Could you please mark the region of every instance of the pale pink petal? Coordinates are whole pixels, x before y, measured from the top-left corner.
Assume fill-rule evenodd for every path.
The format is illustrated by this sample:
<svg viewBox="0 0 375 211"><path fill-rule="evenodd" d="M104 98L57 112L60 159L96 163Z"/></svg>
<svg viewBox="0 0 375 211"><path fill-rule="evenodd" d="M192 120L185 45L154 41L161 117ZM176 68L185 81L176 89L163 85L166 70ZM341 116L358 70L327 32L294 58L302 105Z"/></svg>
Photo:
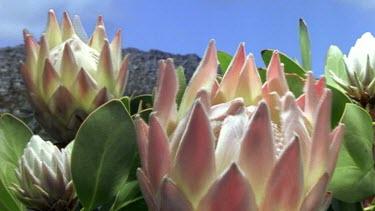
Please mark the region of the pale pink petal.
<svg viewBox="0 0 375 211"><path fill-rule="evenodd" d="M242 111L236 114L228 115L221 124L220 128L218 128L219 137L217 143L215 152L216 162L216 166L217 174L219 175L227 169L232 163L237 161L240 149L242 136L243 136L245 131L245 127L248 123L248 117L245 111L243 104L242 105Z"/></svg>
<svg viewBox="0 0 375 211"><path fill-rule="evenodd" d="M159 73L159 78L157 90L158 90L155 97L154 106L154 110L160 122L164 127L167 133L170 134L175 128L177 121L177 112L176 97L178 90L178 79L176 71L172 59L168 59L165 66L163 64L162 67L165 67L159 70L160 74Z"/></svg>
<svg viewBox="0 0 375 211"><path fill-rule="evenodd" d="M302 163L300 146L299 141L296 136L293 141L291 141L277 162L274 168L266 186L265 193L261 210L299 210L301 203L302 197L304 193L304 182L303 167Z"/></svg>
<svg viewBox="0 0 375 211"><path fill-rule="evenodd" d="M316 92L319 97L322 96L324 90L326 86L326 80L324 76L323 76L314 84ZM297 103L299 107L303 110L305 110L306 96L306 94L302 94L297 100ZM306 90L308 86L307 85L309 78L306 82L305 87L305 93L306 93L307 90ZM310 71L308 74L308 77L311 77L313 79L312 73ZM311 99L310 102L313 102ZM313 82L308 82L311 83ZM310 75L312 76L309 76Z"/></svg>
<svg viewBox="0 0 375 211"><path fill-rule="evenodd" d="M50 52L46 37L46 36L44 33L41 37L40 42L40 46L37 61L36 66L32 67L35 69L33 69L36 79L40 80L38 73L40 72L40 70L44 68L45 60L45 59L50 58Z"/></svg>
<svg viewBox="0 0 375 211"><path fill-rule="evenodd" d="M289 88L285 77L284 70L284 65L280 62L279 53L276 51L274 51L271 60L267 69L267 82L264 84L263 89L263 95L266 95L272 92L276 92L279 96L284 96L289 90Z"/></svg>
<svg viewBox="0 0 375 211"><path fill-rule="evenodd" d="M37 71L36 66L38 62L38 58L39 50L40 49L39 45L29 32L25 29L23 33L24 34L24 38L26 55L26 64L28 71L29 71L33 81L36 81L37 77L37 73L40 71ZM43 63L44 65L44 61L43 59Z"/></svg>
<svg viewBox="0 0 375 211"><path fill-rule="evenodd" d="M229 65L228 69L222 79L216 96L213 102L215 104L217 104L229 101L233 99L234 99L236 89L233 88L236 87L240 78L240 74L243 67L246 59L246 55L244 47L244 43L241 43L239 46L237 51L230 64Z"/></svg>
<svg viewBox="0 0 375 211"><path fill-rule="evenodd" d="M68 121L70 119L74 109L77 107L77 103L75 99L71 93L63 86L59 86L53 94L48 102L48 106L51 111L51 113L53 113L58 117L61 119L64 119L64 121Z"/></svg>
<svg viewBox="0 0 375 211"><path fill-rule="evenodd" d="M188 123L193 109L191 106L183 118L180 120L176 128L171 136L171 142L170 146L171 152L171 157L175 158L177 151L178 147L179 147L182 140L182 138L187 128ZM198 99L206 110L209 110L210 106L210 104L209 93L205 90L203 89L198 92L196 101Z"/></svg>
<svg viewBox="0 0 375 211"><path fill-rule="evenodd" d="M63 18L61 26L62 40L63 41L64 41L72 37L73 34L75 34L73 26L70 18L68 13L65 11L63 14Z"/></svg>
<svg viewBox="0 0 375 211"><path fill-rule="evenodd" d="M207 190L215 177L215 161L214 148L215 146L214 139L207 114L200 100L197 100L194 104L187 126L186 130L183 136L174 161L172 178L190 200L195 207L200 199Z"/></svg>
<svg viewBox="0 0 375 211"><path fill-rule="evenodd" d="M303 157L303 161L304 165L307 165L310 152L310 146L311 144L309 131L311 131L312 127L308 120L306 120L304 114L298 106L294 97L290 92L284 96L282 104L281 120L282 120L280 131L278 131L282 133L276 141L277 153L278 155L288 143L287 142L294 139L294 136L298 136L300 141ZM305 168L305 173L307 170Z"/></svg>
<svg viewBox="0 0 375 211"><path fill-rule="evenodd" d="M238 167L234 162L224 173L223 175L218 178L201 201L198 210L211 211L253 211L257 210L257 206L252 188Z"/></svg>
<svg viewBox="0 0 375 211"><path fill-rule="evenodd" d="M48 101L57 88L60 84L60 81L59 76L51 63L47 58L45 61L44 69L42 75L42 81L43 85L44 97L45 101Z"/></svg>
<svg viewBox="0 0 375 211"><path fill-rule="evenodd" d="M272 125L267 105L264 101L261 101L256 111L253 115L247 127L241 143L238 162L240 167L244 172L254 191L257 203L260 204L264 193L266 182L268 179L275 163L276 157L274 147L274 139L272 131Z"/></svg>
<svg viewBox="0 0 375 211"><path fill-rule="evenodd" d="M165 211L194 211L192 205L187 198L183 193L176 185L172 180L167 177L166 176L163 180L161 187L160 194L161 201L160 204L160 210Z"/></svg>
<svg viewBox="0 0 375 211"><path fill-rule="evenodd" d="M159 210L157 204L155 197L151 189L150 181L148 179L142 170L143 169L138 168L137 171L137 176L139 183L140 188L142 192L143 198L144 198L149 209L149 210L153 211L157 211Z"/></svg>
<svg viewBox="0 0 375 211"><path fill-rule="evenodd" d="M307 75L307 79L305 83L304 91L305 95L305 105L304 110L305 114L310 121L311 122L315 122L315 120L314 118L316 113L317 107L317 102L319 102L320 97L318 94L316 89L315 88L315 80L312 74L312 72L308 72Z"/></svg>
<svg viewBox="0 0 375 211"><path fill-rule="evenodd" d="M196 71L195 71L189 84L186 88L185 92L180 105L179 112L179 119L181 119L193 103L199 90L202 89L206 89L210 94L216 79L218 63L217 55L215 46L215 42L212 40L209 45L201 62Z"/></svg>
<svg viewBox="0 0 375 211"><path fill-rule="evenodd" d="M110 51L110 47L108 42L109 41L105 40L101 52L99 59L96 80L98 81L98 84L101 84L106 87L112 94L114 89L115 84L113 84L114 78L115 77L112 59Z"/></svg>
<svg viewBox="0 0 375 211"><path fill-rule="evenodd" d="M326 193L329 180L329 176L328 173L324 173L319 179L312 187L308 192L301 206L300 210L312 211L317 210L321 210L324 205L325 199L327 197L327 193Z"/></svg>
<svg viewBox="0 0 375 211"><path fill-rule="evenodd" d="M330 177L334 176L333 175L340 149L344 134L344 126L341 122L334 130L331 134L330 137L329 156L327 171Z"/></svg>
<svg viewBox="0 0 375 211"><path fill-rule="evenodd" d="M80 99L81 105L86 111L90 108L91 104L99 90L96 83L86 71L82 68L81 68L76 77L75 80L72 85L74 91L73 95L74 94L77 99Z"/></svg>
<svg viewBox="0 0 375 211"><path fill-rule="evenodd" d="M141 166L143 171L146 176L149 176L148 169L148 143L149 132L149 128L145 121L138 115L137 115L135 119L135 128L137 136L137 140L139 156L141 161Z"/></svg>
<svg viewBox="0 0 375 211"><path fill-rule="evenodd" d="M73 52L69 44L67 42L64 47L62 58L62 60L60 70L61 78L62 82L66 87L70 88L76 77L80 67L79 67L77 63Z"/></svg>
<svg viewBox="0 0 375 211"><path fill-rule="evenodd" d="M92 102L92 108L91 106L90 111L92 111L105 103L111 99L113 99L113 95L110 93L106 87L102 87L104 88L100 89L96 95L96 96Z"/></svg>
<svg viewBox="0 0 375 211"><path fill-rule="evenodd" d="M46 30L46 35L48 43L49 48L51 49L60 44L61 42L62 44L62 38L59 25L57 19L53 10L49 10L47 27Z"/></svg>
<svg viewBox="0 0 375 211"><path fill-rule="evenodd" d="M257 69L255 63L253 56L251 54L246 58L246 62L241 71L241 73L238 84L236 90L235 97L239 97L243 98L246 106L257 105L258 103L262 98L262 83Z"/></svg>
<svg viewBox="0 0 375 211"><path fill-rule="evenodd" d="M123 60L120 67L116 80L115 91L115 97L119 97L123 96L127 82L128 77L128 71L129 59L128 55L126 55Z"/></svg>
<svg viewBox="0 0 375 211"><path fill-rule="evenodd" d="M29 93L33 93L38 92L38 91L33 80L29 70L26 65L26 64L21 61L20 64L20 68L21 74L23 78L24 83L26 88Z"/></svg>
<svg viewBox="0 0 375 211"><path fill-rule="evenodd" d="M120 66L121 66L122 56L122 30L118 30L115 35L115 36L110 44L112 58L114 62L114 66L115 70L119 70Z"/></svg>
<svg viewBox="0 0 375 211"><path fill-rule="evenodd" d="M330 122L331 108L331 91L327 88L319 102L315 119L316 119L312 136L311 141L311 151L307 168L309 172L313 172L307 179L306 183L306 187L311 187L327 170L329 155L329 151L330 139L329 139L331 120Z"/></svg>
<svg viewBox="0 0 375 211"><path fill-rule="evenodd" d="M157 117L154 112L150 115L149 126L149 139L147 151L148 153L148 164L147 162L149 178L151 186L153 193L156 193L160 186L164 176L167 175L170 169L170 156L168 138L164 131L164 130Z"/></svg>
<svg viewBox="0 0 375 211"><path fill-rule="evenodd" d="M105 41L109 42L108 41L106 33L102 16L99 16L97 22L97 24L93 33L88 42L88 45L98 51L100 51L103 47Z"/></svg>

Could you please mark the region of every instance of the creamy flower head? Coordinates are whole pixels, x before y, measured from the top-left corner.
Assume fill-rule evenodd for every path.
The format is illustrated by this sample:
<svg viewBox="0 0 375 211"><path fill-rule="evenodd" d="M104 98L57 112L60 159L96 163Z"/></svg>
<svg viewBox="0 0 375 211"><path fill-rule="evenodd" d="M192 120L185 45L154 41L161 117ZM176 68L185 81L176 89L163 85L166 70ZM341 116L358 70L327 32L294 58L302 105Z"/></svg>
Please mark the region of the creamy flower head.
<svg viewBox="0 0 375 211"><path fill-rule="evenodd" d="M71 144L65 149L60 150L50 142L46 142L35 134L30 140L26 147L19 163L19 165L15 172L20 185L15 185L13 188L15 191L17 197L30 209L43 210L67 210L72 209L76 201L76 196L71 176L70 165Z"/></svg>
<svg viewBox="0 0 375 211"><path fill-rule="evenodd" d="M72 22L67 12L65 12L60 26L54 12L50 10L48 14L48 20L46 32L42 35L39 44L28 31L24 29L24 36L26 52L26 63L21 62L21 72L32 104L35 110L36 118L47 132L55 139L64 145L72 141L78 128L87 115L102 104L115 97L122 97L125 88L127 76L128 57L122 58L122 39L121 30L118 30L111 42L109 42L104 25L103 17L99 16L95 29L90 38L86 42L86 34L77 15Z"/></svg>

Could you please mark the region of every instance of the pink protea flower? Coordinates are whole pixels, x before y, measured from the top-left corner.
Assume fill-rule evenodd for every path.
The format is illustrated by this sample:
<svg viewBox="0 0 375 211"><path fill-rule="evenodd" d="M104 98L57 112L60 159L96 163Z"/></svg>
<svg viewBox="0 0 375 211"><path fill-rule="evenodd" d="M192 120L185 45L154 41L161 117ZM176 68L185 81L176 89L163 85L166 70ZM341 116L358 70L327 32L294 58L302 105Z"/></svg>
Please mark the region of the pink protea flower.
<svg viewBox="0 0 375 211"><path fill-rule="evenodd" d="M75 28L66 12L64 13L61 28L58 23L54 12L50 9L46 31L42 36L39 45L27 30L24 30L24 36L27 60L26 63L21 62L21 71L29 94L30 100L35 110L35 115L37 119L41 124L54 138L63 143L68 143L73 139L78 128L87 115L92 111L105 102L113 98L122 96L126 84L128 60L126 56L122 61L121 44L121 31L119 30L110 44L108 41L102 17L98 18L97 24L94 33L86 44L85 37L85 32L80 23L78 16L75 17Z"/></svg>
<svg viewBox="0 0 375 211"><path fill-rule="evenodd" d="M267 82L262 86L252 55L247 57L242 43L220 84L215 81L217 65L216 50L212 40L203 59L186 90L178 111L174 100L178 89L177 77L172 60L163 61L160 66L154 109L148 125L140 118L136 119L137 136L142 168L138 169L138 177L143 194L150 210L309 210L315 210L324 208L329 205L330 195L327 191L327 185L333 173L336 162L343 133L343 124L330 132L331 94L330 90L325 88L324 77L315 83L312 74L308 72L304 95L297 100L289 90L277 52L275 52L267 71Z"/></svg>

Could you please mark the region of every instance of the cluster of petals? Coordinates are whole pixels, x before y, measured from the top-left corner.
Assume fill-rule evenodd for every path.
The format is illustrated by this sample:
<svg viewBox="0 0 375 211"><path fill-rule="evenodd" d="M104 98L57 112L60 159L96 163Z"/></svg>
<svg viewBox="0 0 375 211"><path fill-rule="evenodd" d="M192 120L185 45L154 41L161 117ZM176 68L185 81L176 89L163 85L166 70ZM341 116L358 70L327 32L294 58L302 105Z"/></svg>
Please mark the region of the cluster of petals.
<svg viewBox="0 0 375 211"><path fill-rule="evenodd" d="M121 41L122 43L121 29L117 32L112 42L108 41L102 17L99 17L94 31L89 40L86 34L77 15L72 22L67 12L64 13L62 22L60 27L53 10L49 10L46 32L41 37L39 44L28 31L24 29L24 36L26 52L26 63L21 62L21 72L32 103L36 112L36 117L43 126L57 139L64 142L70 142L74 137L75 132L85 117L89 113L105 102L114 97L121 97L125 87L127 75L127 68L128 60L126 56L123 60L122 56ZM63 135L67 137L60 137Z"/></svg>
<svg viewBox="0 0 375 211"><path fill-rule="evenodd" d="M274 52L267 72L267 82L262 83L252 55L246 56L244 45L240 44L238 50L220 83L216 81L218 64L214 41L211 41L200 64L186 89L180 105L176 105L176 95L179 87L176 72L172 60L161 61L158 78L154 107L154 111L150 116L148 125L140 117L135 120L142 167L138 169L137 174L141 189L150 210L316 210L326 207L330 201L330 194L326 189L335 167L343 133L343 124L331 131L330 127L331 103L331 91L325 87L325 79L321 78L316 83L311 73L307 73L304 94L297 99L289 90L278 52Z"/></svg>
<svg viewBox="0 0 375 211"><path fill-rule="evenodd" d="M336 83L342 87L348 94L352 98L360 102L365 105L368 103L375 104L375 39L371 33L367 32L361 36L350 50L348 56L344 55L345 69L345 74L336 74L332 70L332 77Z"/></svg>

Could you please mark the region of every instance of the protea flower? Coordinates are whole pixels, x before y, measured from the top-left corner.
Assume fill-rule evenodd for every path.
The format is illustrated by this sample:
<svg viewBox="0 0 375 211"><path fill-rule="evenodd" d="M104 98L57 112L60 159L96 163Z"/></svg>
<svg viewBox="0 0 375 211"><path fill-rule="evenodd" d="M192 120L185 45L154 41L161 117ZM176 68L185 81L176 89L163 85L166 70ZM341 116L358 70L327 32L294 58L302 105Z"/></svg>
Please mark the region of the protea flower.
<svg viewBox="0 0 375 211"><path fill-rule="evenodd" d="M344 56L346 76L338 76L332 70L331 72L333 80L345 90L349 97L360 103L365 109L368 104L373 109L375 105L375 38L368 32L364 34L359 38L355 44L350 50L349 54Z"/></svg>
<svg viewBox="0 0 375 211"><path fill-rule="evenodd" d="M76 195L71 177L70 166L70 145L65 149L60 150L50 142L46 142L35 134L30 140L26 147L19 163L19 166L16 170L16 175L20 185L14 185L13 189L15 190L16 195L29 209L45 211L60 210L73 210L76 200Z"/></svg>
<svg viewBox="0 0 375 211"><path fill-rule="evenodd" d="M69 143L73 139L78 128L88 114L102 104L112 98L122 96L126 82L128 60L126 56L122 61L121 48L121 31L119 30L111 43L109 43L106 34L102 17L98 18L95 30L88 42L85 42L85 33L79 21L78 17L75 18L75 29L66 11L64 14L61 27L59 27L54 11L50 10L46 32L42 36L39 45L28 31L24 29L24 35L27 59L26 64L21 62L21 70L32 105L34 106L36 118L52 137L65 144Z"/></svg>
<svg viewBox="0 0 375 211"><path fill-rule="evenodd" d="M136 119L137 136L142 168L138 169L137 173L142 192L150 210L206 210L317 210L326 208L330 201L330 195L327 191L327 185L333 173L343 133L343 125L339 125L332 133L330 129L331 91L325 88L324 77L315 84L312 74L308 72L304 95L297 99L289 91L277 51L275 52L267 72L267 82L262 86L252 55L246 58L244 48L242 43L220 85L215 81L217 64L216 51L212 41L201 63L186 90L177 112L174 98L178 88L177 76L172 61L168 60L160 65L154 108L148 125L140 118Z"/></svg>

